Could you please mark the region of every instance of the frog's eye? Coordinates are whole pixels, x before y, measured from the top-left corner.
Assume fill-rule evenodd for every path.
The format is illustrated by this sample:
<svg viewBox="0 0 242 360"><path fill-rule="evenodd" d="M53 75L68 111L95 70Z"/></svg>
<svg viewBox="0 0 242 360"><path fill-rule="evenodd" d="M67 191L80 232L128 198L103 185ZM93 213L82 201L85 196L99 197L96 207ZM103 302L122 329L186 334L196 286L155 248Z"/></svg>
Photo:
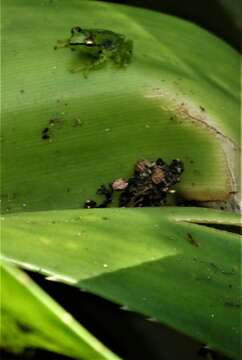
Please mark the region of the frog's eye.
<svg viewBox="0 0 242 360"><path fill-rule="evenodd" d="M75 26L77 27L73 27L71 30L71 31L72 34L79 33L83 30L78 26Z"/></svg>

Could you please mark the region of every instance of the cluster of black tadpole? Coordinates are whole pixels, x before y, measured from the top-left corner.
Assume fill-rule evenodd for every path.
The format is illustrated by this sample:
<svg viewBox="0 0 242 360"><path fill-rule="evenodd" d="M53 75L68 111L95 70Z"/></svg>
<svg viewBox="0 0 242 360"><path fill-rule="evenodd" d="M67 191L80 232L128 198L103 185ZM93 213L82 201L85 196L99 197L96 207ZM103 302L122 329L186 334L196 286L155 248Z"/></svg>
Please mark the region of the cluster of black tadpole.
<svg viewBox="0 0 242 360"><path fill-rule="evenodd" d="M105 208L112 202L114 190L120 193L119 200L119 207L142 207L161 206L165 204L167 195L169 193L173 193L176 191L172 187L180 181L180 177L184 170L183 163L178 159L173 160L169 165L159 158L154 162L147 160L141 160L136 163L134 169L134 174L128 179L119 178L115 180L107 186L103 185L97 190L97 194L104 195L105 199L98 205L94 200L87 200L84 205L85 208Z"/></svg>

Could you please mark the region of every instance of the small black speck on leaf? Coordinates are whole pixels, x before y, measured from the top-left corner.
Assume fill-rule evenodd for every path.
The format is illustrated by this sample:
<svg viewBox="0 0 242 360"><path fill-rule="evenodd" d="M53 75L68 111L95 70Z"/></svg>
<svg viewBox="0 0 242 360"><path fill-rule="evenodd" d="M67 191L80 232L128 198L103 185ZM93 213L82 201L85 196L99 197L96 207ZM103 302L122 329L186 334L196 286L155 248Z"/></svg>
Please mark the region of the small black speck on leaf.
<svg viewBox="0 0 242 360"><path fill-rule="evenodd" d="M191 234L192 233L187 233L187 239L190 244L196 247L199 247L200 245L193 237Z"/></svg>
<svg viewBox="0 0 242 360"><path fill-rule="evenodd" d="M22 332L27 333L33 332L33 330L30 326L18 321L16 322L18 327Z"/></svg>
<svg viewBox="0 0 242 360"><path fill-rule="evenodd" d="M41 136L43 140L45 140L50 139L49 128L48 127L43 129L41 134L43 135Z"/></svg>

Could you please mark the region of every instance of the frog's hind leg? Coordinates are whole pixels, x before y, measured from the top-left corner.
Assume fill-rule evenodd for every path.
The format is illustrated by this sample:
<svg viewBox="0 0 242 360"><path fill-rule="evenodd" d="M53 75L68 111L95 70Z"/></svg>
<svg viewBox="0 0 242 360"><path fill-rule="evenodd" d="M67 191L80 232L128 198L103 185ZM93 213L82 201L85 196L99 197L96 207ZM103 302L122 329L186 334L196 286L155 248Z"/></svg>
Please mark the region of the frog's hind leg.
<svg viewBox="0 0 242 360"><path fill-rule="evenodd" d="M114 54L113 54L112 58L115 64L121 67L124 67L128 65L131 61L133 50L133 42L130 40L126 40L122 46L123 47L118 48Z"/></svg>
<svg viewBox="0 0 242 360"><path fill-rule="evenodd" d="M103 67L105 64L107 60L106 54L103 52L101 52L99 57L91 61L89 65L83 66L83 64L81 65L76 66L70 71L73 73L79 72L83 72L83 76L86 78L88 77L88 73L93 70L97 70Z"/></svg>

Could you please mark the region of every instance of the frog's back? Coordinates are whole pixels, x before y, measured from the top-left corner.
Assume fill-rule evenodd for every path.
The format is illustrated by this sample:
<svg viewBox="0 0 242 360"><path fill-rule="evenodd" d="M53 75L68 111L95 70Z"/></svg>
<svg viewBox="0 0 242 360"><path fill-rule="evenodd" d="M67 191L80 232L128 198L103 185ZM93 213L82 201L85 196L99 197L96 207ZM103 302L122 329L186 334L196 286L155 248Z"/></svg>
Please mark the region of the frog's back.
<svg viewBox="0 0 242 360"><path fill-rule="evenodd" d="M124 37L124 35L114 32L110 30L100 29L92 29L89 33L93 34L91 35L101 40L102 39L106 39L104 40L110 39L110 40L118 42L119 41L123 41Z"/></svg>

